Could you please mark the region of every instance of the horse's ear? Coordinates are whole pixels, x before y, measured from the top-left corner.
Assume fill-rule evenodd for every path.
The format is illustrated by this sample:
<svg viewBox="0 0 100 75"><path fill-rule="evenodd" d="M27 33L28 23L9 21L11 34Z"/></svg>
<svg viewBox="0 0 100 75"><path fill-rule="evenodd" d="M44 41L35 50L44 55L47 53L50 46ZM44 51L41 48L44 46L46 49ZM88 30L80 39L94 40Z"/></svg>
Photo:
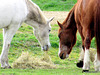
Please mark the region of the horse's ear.
<svg viewBox="0 0 100 75"><path fill-rule="evenodd" d="M48 22L50 22L55 18L53 17L51 18L50 18Z"/></svg>
<svg viewBox="0 0 100 75"><path fill-rule="evenodd" d="M58 24L61 29L63 28L62 24L58 21L57 22Z"/></svg>

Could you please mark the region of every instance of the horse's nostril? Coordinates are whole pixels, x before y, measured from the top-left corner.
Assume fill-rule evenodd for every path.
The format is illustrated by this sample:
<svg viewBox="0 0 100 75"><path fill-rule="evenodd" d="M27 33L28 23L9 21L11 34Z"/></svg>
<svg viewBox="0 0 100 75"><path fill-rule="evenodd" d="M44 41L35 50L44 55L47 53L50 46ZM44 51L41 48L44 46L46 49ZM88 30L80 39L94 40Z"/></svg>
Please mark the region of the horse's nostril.
<svg viewBox="0 0 100 75"><path fill-rule="evenodd" d="M59 57L62 59L64 59L64 53Z"/></svg>
<svg viewBox="0 0 100 75"><path fill-rule="evenodd" d="M50 46L46 45L46 51L48 51L49 47Z"/></svg>
<svg viewBox="0 0 100 75"><path fill-rule="evenodd" d="M42 48L44 51L48 51L49 47L50 46L46 45Z"/></svg>

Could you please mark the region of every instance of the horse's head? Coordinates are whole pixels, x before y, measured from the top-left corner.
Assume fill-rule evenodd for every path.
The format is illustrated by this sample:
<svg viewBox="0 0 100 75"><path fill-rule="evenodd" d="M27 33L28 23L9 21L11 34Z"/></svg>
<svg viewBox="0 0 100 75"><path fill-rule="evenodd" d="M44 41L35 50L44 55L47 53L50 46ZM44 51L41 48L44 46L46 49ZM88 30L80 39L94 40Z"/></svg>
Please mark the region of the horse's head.
<svg viewBox="0 0 100 75"><path fill-rule="evenodd" d="M50 22L52 21L54 17L48 20L44 15L42 11L41 10L38 5L37 5L31 1L29 0L30 1L26 1L27 7L27 13L28 11L25 22L26 23L30 25L34 28L34 33L39 42L41 46L42 50L47 51L49 49L50 45L49 38L49 34L51 30Z"/></svg>
<svg viewBox="0 0 100 75"><path fill-rule="evenodd" d="M72 49L72 48L74 45L76 41L76 34L77 30L76 23L74 17L75 17L74 14L74 8L72 8L72 9L69 13L67 17L63 22L62 24L57 21L60 28L58 33L59 39L59 57L62 59L64 59L68 57Z"/></svg>
<svg viewBox="0 0 100 75"><path fill-rule="evenodd" d="M60 24L58 21L58 25L60 26L58 33L59 41L59 57L62 59L68 58L73 46L74 46L74 45L76 41L76 28L73 28L70 26L65 27L67 26L63 24ZM65 24L66 24L66 23L65 22Z"/></svg>
<svg viewBox="0 0 100 75"><path fill-rule="evenodd" d="M34 30L34 33L39 42L41 46L41 49L45 51L48 51L49 47L50 47L49 34L51 30L50 22L54 19L52 18L49 20L48 20L46 24L42 24L40 23L37 29L36 27Z"/></svg>

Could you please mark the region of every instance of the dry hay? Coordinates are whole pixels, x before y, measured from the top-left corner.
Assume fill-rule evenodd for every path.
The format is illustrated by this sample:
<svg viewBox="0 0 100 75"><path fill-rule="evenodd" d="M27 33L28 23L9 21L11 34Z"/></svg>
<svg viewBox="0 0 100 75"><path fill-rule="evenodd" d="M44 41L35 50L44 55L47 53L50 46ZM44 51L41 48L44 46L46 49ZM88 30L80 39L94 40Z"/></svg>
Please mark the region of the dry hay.
<svg viewBox="0 0 100 75"><path fill-rule="evenodd" d="M36 69L54 69L58 67L51 61L51 60L50 56L45 52L43 57L40 58L31 56L28 52L22 52L21 56L15 61L14 61L12 66L14 67L12 68L23 69L31 68Z"/></svg>

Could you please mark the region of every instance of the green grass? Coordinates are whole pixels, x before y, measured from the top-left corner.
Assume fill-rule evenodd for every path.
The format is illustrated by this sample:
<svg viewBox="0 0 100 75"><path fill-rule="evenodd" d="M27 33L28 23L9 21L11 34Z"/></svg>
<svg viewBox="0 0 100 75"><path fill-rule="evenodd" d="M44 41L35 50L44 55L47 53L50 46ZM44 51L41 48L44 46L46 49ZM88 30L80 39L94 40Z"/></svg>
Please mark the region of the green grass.
<svg viewBox="0 0 100 75"><path fill-rule="evenodd" d="M68 59L64 60L61 60L58 56L59 40L57 35L58 29L58 25L52 25L52 30L50 34L50 38L51 46L50 51L48 52L52 60L55 64L60 65L58 66L62 69L0 69L0 74L3 75L45 75L43 74L48 75L66 75L64 74L73 75L94 75L95 73L86 73L82 73L82 69L77 68L76 66L76 62L78 62L79 53L80 51L81 41L81 37L80 37L78 32L77 34L77 42L72 51ZM13 61L14 61L21 55L22 51L27 51L32 55L35 57L41 57L43 53L42 51L41 53L41 48L38 42L33 33L33 31L32 27L29 26L25 24L23 24L19 30L18 30L13 39L11 43L11 46L9 52L9 61L12 66ZM0 30L0 53L2 49L2 30ZM91 63L91 67L90 71L94 71L93 64L94 63ZM94 44L95 40L94 38L91 45L92 45L91 47L95 48ZM99 75L100 73L96 73L96 74L97 75Z"/></svg>
<svg viewBox="0 0 100 75"><path fill-rule="evenodd" d="M66 69L43 69L37 70L39 69L35 70L30 69L32 70L28 69L22 70L23 69L18 70L20 69L11 69L7 70L9 69L5 70L0 70L2 72L0 74L3 75L100 75L100 73L82 73L80 69L78 67L77 70L72 68L68 68ZM73 69L73 70L72 71L72 69ZM92 72L92 71L91 70L91 72ZM15 72L16 72L16 73L15 74Z"/></svg>
<svg viewBox="0 0 100 75"><path fill-rule="evenodd" d="M34 2L44 11L69 11L77 1L78 0L31 0Z"/></svg>
<svg viewBox="0 0 100 75"><path fill-rule="evenodd" d="M58 34L57 36L58 29L58 25L52 25L52 30L50 34L50 38L51 46L49 53L49 54L51 58L54 63L60 66L60 69L0 69L0 75L100 75L100 73L82 73L82 69L77 68L76 66L76 62L78 62L79 54L82 42L79 33L77 33L77 41L75 46L74 46L72 51L68 59L62 60L58 57L59 43ZM9 56L9 62L12 66L13 61L14 61L21 55L22 51L28 51L32 56L37 57L41 57L43 53L42 51L41 53L41 48L38 42L33 33L33 31L32 27L29 26L25 24L23 24L19 30L18 30L13 39L11 43L11 47L10 48L8 58ZM37 4L38 4L40 8L44 11L69 11L76 2L78 0L32 0ZM3 40L2 30L0 28L0 53L1 53L3 42L2 44ZM93 38L91 46L92 48L96 48L95 42L95 38L94 40ZM90 72L94 71L93 63L91 63L91 67Z"/></svg>

